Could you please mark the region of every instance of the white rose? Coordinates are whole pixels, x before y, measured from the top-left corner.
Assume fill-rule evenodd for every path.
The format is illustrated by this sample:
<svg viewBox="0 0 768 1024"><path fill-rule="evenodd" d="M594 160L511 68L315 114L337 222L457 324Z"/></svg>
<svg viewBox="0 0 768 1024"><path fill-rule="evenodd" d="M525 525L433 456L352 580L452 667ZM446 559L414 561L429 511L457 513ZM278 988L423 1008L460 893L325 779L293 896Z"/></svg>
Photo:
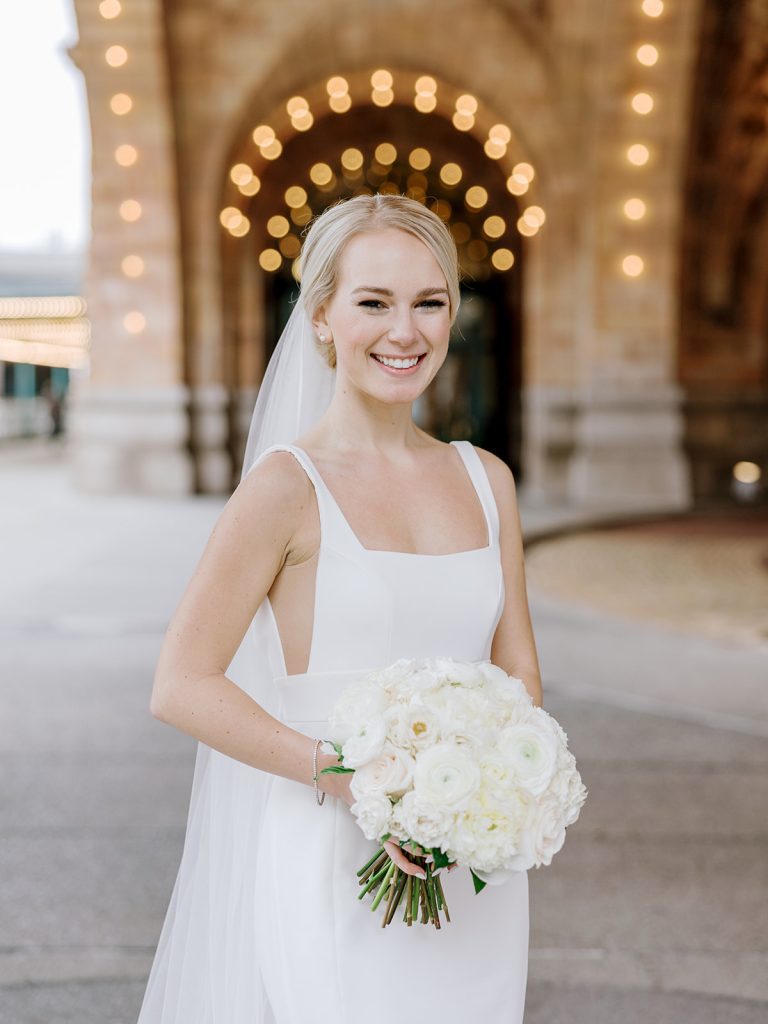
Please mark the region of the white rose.
<svg viewBox="0 0 768 1024"><path fill-rule="evenodd" d="M386 724L382 716L376 716L357 727L356 731L342 744L343 766L355 769L380 755L382 751L386 737Z"/></svg>
<svg viewBox="0 0 768 1024"><path fill-rule="evenodd" d="M521 679L511 676L498 666L488 661L478 663L478 670L497 696L504 701L531 700L530 694Z"/></svg>
<svg viewBox="0 0 768 1024"><path fill-rule="evenodd" d="M389 823L392 807L388 798L381 794L374 794L359 800L352 804L350 809L363 833L368 840L377 840L389 830Z"/></svg>
<svg viewBox="0 0 768 1024"><path fill-rule="evenodd" d="M423 845L428 849L445 843L452 827L454 815L450 812L438 807L415 792L410 790L402 799L394 815L396 827L411 839Z"/></svg>
<svg viewBox="0 0 768 1024"><path fill-rule="evenodd" d="M328 737L335 742L343 744L364 725L367 721L383 714L389 703L386 693L381 687L373 683L364 680L352 684L341 695L334 707L329 719L328 730Z"/></svg>
<svg viewBox="0 0 768 1024"><path fill-rule="evenodd" d="M536 796L543 794L549 785L557 766L557 742L551 730L543 727L540 722L532 720L526 723L507 726L499 734L496 745L499 752L511 762L521 784Z"/></svg>
<svg viewBox="0 0 768 1024"><path fill-rule="evenodd" d="M413 758L405 751L399 749L389 742L385 742L382 752L378 756L357 768L352 777L350 785L352 794L359 800L369 795L380 794L401 796L411 785L415 763Z"/></svg>
<svg viewBox="0 0 768 1024"><path fill-rule="evenodd" d="M549 865L553 857L561 848L565 840L565 824L560 806L554 798L548 796L532 803L528 819L521 838L521 854L526 869L531 866ZM515 863L509 863L508 867L515 867Z"/></svg>
<svg viewBox="0 0 768 1024"><path fill-rule="evenodd" d="M482 788L495 799L501 801L514 798L519 789L520 784L513 766L510 760L501 755L496 749L492 749L481 755L479 763L482 775Z"/></svg>
<svg viewBox="0 0 768 1024"><path fill-rule="evenodd" d="M414 773L414 786L420 797L443 810L456 811L463 809L477 790L480 784L481 772L476 760L454 743L439 743L417 755Z"/></svg>
<svg viewBox="0 0 768 1024"><path fill-rule="evenodd" d="M433 659L435 672L451 685L459 684L466 687L471 688L478 686L483 682L483 676L475 663L443 657Z"/></svg>
<svg viewBox="0 0 768 1024"><path fill-rule="evenodd" d="M573 824L579 816L580 810L588 795L589 794L574 763L559 770L552 781L548 792L559 802L564 818L564 822L566 826Z"/></svg>
<svg viewBox="0 0 768 1024"><path fill-rule="evenodd" d="M408 702L415 696L425 693L435 688L440 682L439 676L422 662L416 662L413 668L394 685L389 690L397 700Z"/></svg>
<svg viewBox="0 0 768 1024"><path fill-rule="evenodd" d="M490 871L506 866L507 859L517 853L519 840L529 816L532 798L524 790L516 789L500 801L485 788L481 788L470 803L467 809L458 816L450 841L450 851L463 863L479 870Z"/></svg>

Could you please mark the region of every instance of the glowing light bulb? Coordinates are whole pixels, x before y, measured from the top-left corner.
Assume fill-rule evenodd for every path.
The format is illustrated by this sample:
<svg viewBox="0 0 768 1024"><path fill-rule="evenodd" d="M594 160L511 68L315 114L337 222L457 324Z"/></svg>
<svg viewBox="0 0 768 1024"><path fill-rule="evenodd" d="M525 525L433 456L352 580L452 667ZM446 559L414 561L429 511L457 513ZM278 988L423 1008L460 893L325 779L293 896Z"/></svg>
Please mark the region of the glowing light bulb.
<svg viewBox="0 0 768 1024"><path fill-rule="evenodd" d="M105 52L105 60L109 66L115 68L122 67L128 61L128 52L123 46L117 45L112 45Z"/></svg>
<svg viewBox="0 0 768 1024"><path fill-rule="evenodd" d="M138 334L143 332L146 326L146 318L140 311L131 311L124 316L123 320L123 324L126 331L131 334Z"/></svg>
<svg viewBox="0 0 768 1024"><path fill-rule="evenodd" d="M632 144L627 151L627 158L629 162L636 166L642 166L648 163L650 155L648 148L642 144Z"/></svg>
<svg viewBox="0 0 768 1024"><path fill-rule="evenodd" d="M627 200L623 207L626 217L631 220L640 220L645 217L647 210L646 204L642 199L634 197Z"/></svg>
<svg viewBox="0 0 768 1024"><path fill-rule="evenodd" d="M138 255L132 254L124 257L121 263L121 270L126 277L134 278L139 277L144 273L145 265L143 258Z"/></svg>
<svg viewBox="0 0 768 1024"><path fill-rule="evenodd" d="M651 44L643 44L637 49L636 54L637 60L642 64L649 67L655 65L659 58L659 53L656 47Z"/></svg>
<svg viewBox="0 0 768 1024"><path fill-rule="evenodd" d="M139 220L142 215L142 206L137 200L131 199L127 199L120 204L119 211L121 218L127 222L134 222Z"/></svg>
<svg viewBox="0 0 768 1024"><path fill-rule="evenodd" d="M113 113L119 116L123 116L129 113L133 107L133 101L130 95L123 93L118 93L113 95L110 101L110 107Z"/></svg>
<svg viewBox="0 0 768 1024"><path fill-rule="evenodd" d="M645 265L643 260L639 255L633 254L625 256L622 262L622 268L625 275L629 277L638 277L643 273Z"/></svg>
<svg viewBox="0 0 768 1024"><path fill-rule="evenodd" d="M636 94L632 97L631 104L634 111L639 114L646 115L652 111L654 107L654 102L653 98L650 94L641 92Z"/></svg>
<svg viewBox="0 0 768 1024"><path fill-rule="evenodd" d="M138 152L136 148L129 144L124 144L117 147L114 154L114 157L117 164L123 167L129 167L134 165L138 159Z"/></svg>

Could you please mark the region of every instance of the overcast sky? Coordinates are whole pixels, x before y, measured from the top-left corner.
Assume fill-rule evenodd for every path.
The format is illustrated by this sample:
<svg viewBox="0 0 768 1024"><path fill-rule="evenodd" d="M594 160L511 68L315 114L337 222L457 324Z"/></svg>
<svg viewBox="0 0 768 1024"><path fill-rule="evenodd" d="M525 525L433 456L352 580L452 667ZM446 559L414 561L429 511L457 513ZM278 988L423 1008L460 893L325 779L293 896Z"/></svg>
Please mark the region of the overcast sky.
<svg viewBox="0 0 768 1024"><path fill-rule="evenodd" d="M82 247L87 241L89 230L90 149L84 81L64 50L78 39L72 0L0 0L0 176L0 250L65 248Z"/></svg>

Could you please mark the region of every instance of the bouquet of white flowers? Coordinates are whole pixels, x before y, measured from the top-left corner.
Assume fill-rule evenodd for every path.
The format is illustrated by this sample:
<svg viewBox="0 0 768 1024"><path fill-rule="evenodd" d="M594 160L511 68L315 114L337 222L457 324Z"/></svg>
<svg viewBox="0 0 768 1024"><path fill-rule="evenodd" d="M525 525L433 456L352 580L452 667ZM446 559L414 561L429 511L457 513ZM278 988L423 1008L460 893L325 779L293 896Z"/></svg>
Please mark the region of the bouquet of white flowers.
<svg viewBox="0 0 768 1024"><path fill-rule="evenodd" d="M564 843L566 827L576 820L587 795L561 725L533 702L523 683L489 662L468 662L439 658L402 659L353 683L341 696L332 712L325 749L337 752L339 762L322 772L351 772L352 812L365 836L379 843L377 851L358 873L362 887L359 899L373 891L372 911L387 897L382 927L390 923L405 893L404 919L410 926L415 919L440 927L439 910L450 920L438 871L456 864L470 868L476 893L488 883L502 883L510 873L548 864ZM412 859L425 870L425 880L399 870L382 845L388 838L419 852Z"/></svg>

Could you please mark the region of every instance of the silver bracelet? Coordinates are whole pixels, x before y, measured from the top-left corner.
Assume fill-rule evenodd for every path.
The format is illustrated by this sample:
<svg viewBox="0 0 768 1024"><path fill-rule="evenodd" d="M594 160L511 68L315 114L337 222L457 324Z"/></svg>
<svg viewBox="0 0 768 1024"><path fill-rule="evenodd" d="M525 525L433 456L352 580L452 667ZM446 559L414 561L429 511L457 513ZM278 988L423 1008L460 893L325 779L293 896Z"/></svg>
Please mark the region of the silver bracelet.
<svg viewBox="0 0 768 1024"><path fill-rule="evenodd" d="M317 767L317 755L319 747L323 741L322 739L318 739L315 745L313 757L313 779L317 804L322 806L327 792L323 791L321 796L317 783L318 776Z"/></svg>

